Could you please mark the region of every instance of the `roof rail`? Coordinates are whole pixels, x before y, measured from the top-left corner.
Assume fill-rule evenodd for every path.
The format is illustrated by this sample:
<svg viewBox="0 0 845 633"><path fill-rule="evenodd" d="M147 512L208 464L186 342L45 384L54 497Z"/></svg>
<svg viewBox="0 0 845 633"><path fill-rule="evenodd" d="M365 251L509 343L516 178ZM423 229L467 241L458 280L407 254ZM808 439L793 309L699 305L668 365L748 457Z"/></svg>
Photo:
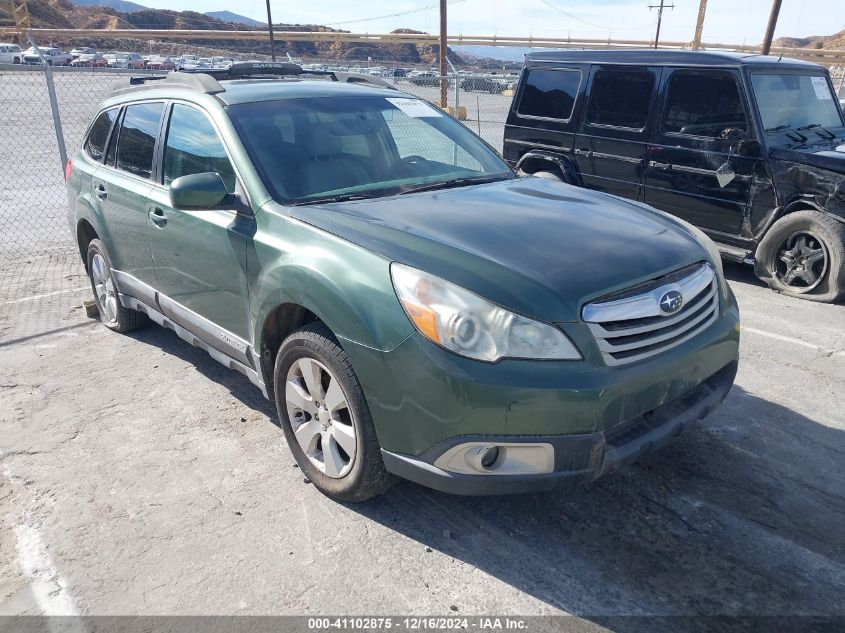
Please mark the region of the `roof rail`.
<svg viewBox="0 0 845 633"><path fill-rule="evenodd" d="M187 69L171 72L165 75L156 75L134 76L115 83L112 90L117 94L144 89L152 89L165 85L169 88L180 88L207 94L218 94L226 90L218 81L225 80L255 78L264 79L278 77L323 76L335 82L354 83L365 83L384 88L396 89L392 85L380 78L363 74L328 71L306 70L297 64L286 62L237 62L226 68L205 68Z"/></svg>
<svg viewBox="0 0 845 633"><path fill-rule="evenodd" d="M157 75L135 76L116 82L113 86L113 92L117 94L134 91L145 88L154 88L159 87L158 83L165 84L169 88L181 88L208 94L215 94L226 91L214 77L207 74L199 73L178 72L170 72L166 75Z"/></svg>

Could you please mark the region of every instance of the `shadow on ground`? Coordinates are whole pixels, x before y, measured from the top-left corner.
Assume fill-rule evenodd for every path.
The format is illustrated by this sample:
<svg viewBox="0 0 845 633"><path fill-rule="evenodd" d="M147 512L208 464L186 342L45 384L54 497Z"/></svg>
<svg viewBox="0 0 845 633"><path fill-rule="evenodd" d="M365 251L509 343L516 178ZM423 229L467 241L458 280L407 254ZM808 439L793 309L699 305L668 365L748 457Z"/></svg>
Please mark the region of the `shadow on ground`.
<svg viewBox="0 0 845 633"><path fill-rule="evenodd" d="M845 532L841 528L845 515L843 454L845 433L819 424L787 408L759 399L736 386L721 410L665 448L619 475L601 480L574 494L550 493L511 497L466 498L451 496L402 482L385 499L353 508L364 515L429 546L464 561L555 607L611 625L605 616L615 614L749 615L845 613L840 597L845 583ZM623 618L612 620L612 630L656 630L655 621ZM665 621L668 630L678 630L680 621Z"/></svg>

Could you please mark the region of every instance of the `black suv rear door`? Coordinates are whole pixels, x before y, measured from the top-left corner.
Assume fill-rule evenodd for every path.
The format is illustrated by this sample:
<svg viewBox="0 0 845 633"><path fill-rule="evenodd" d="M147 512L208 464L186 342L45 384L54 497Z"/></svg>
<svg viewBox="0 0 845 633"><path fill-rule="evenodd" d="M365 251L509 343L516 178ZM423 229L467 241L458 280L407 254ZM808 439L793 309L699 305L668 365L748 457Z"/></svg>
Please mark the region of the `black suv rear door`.
<svg viewBox="0 0 845 633"><path fill-rule="evenodd" d="M587 92L589 97L574 147L575 159L586 187L633 199L639 198L651 119L661 72L659 67L617 65L592 65Z"/></svg>
<svg viewBox="0 0 845 633"><path fill-rule="evenodd" d="M645 202L705 229L738 236L748 199L755 161L760 159L736 155L740 141L754 137L753 130L739 72L733 69L716 69L666 68L661 91L663 104L650 146L645 181ZM722 181L718 178L722 167Z"/></svg>

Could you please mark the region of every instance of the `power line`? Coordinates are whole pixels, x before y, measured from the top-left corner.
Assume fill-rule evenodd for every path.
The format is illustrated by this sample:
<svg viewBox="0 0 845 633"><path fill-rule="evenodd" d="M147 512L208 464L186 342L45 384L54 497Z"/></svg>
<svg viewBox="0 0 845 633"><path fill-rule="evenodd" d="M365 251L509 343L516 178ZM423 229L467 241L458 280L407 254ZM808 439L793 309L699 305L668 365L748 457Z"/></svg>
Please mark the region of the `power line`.
<svg viewBox="0 0 845 633"><path fill-rule="evenodd" d="M645 25L634 27L629 27L611 28L605 25L598 24L582 19L563 9L553 4L547 0L538 0L543 4L554 10L567 16L576 21L608 31L630 31L641 30L652 26L655 22L650 22Z"/></svg>
<svg viewBox="0 0 845 633"><path fill-rule="evenodd" d="M374 21L391 18L404 16L439 8L439 3L413 9L368 18L364 18L337 22L327 22L326 26L337 26ZM447 0L448 5L465 2L467 0Z"/></svg>

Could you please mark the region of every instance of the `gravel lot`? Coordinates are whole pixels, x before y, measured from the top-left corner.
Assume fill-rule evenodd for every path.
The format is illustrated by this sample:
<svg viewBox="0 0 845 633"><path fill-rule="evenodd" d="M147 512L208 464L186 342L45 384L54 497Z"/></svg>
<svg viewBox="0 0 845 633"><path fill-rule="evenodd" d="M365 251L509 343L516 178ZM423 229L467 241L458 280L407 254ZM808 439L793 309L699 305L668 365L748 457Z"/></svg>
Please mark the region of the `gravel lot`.
<svg viewBox="0 0 845 633"><path fill-rule="evenodd" d="M153 326L129 335L115 335L84 315L80 302L90 294L79 262L63 254L68 248L60 173L42 170L46 160L56 160L41 118L17 115L7 142L21 145L0 156L3 171L0 258L7 258L0 272L0 614L514 614L531 615L574 614L587 625L618 615L845 615L845 412L845 308L792 300L767 291L744 267L727 268L743 315L742 360L737 384L722 408L663 450L627 470L575 493L493 498L456 498L403 482L382 499L356 506L337 505L303 482L276 424L274 407L241 375L227 370L168 331ZM77 77L65 77L66 129L76 143L100 94ZM507 98L479 94L482 112L505 112ZM653 623L626 619L607 625L614 630L653 630ZM0 106L11 110L9 73L0 76ZM17 259L35 244L50 255ZM474 119L475 96L463 100ZM502 133L489 128L490 141Z"/></svg>

